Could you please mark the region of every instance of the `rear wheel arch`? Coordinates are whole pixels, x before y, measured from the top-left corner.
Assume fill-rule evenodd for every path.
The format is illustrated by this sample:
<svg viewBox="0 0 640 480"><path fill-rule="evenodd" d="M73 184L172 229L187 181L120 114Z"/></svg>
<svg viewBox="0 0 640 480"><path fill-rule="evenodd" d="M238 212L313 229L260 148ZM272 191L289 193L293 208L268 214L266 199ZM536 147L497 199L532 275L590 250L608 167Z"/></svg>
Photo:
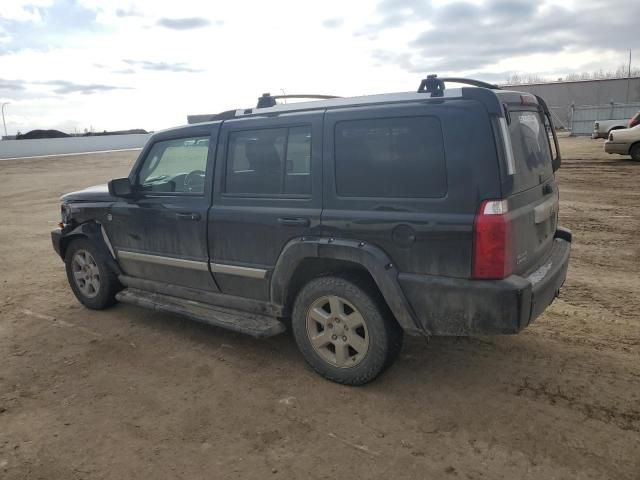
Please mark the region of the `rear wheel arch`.
<svg viewBox="0 0 640 480"><path fill-rule="evenodd" d="M374 288L389 308L399 325L410 335L423 335L427 333L417 326L415 315L398 282L398 272L395 266L384 252L374 245L362 241L325 238L315 238L311 239L297 239L288 243L283 250L272 274L270 292L272 303L283 306L285 315L289 315L297 294L309 281L320 276L345 274L354 275Z"/></svg>
<svg viewBox="0 0 640 480"><path fill-rule="evenodd" d="M319 277L330 276L347 276L351 278L356 277L360 279L362 283L366 283L370 288L374 288L377 294L383 297L369 271L360 264L353 262L324 257L305 257L299 262L289 278L288 285L284 299L284 305L285 311L291 312L293 304L298 294L303 287L312 280Z"/></svg>

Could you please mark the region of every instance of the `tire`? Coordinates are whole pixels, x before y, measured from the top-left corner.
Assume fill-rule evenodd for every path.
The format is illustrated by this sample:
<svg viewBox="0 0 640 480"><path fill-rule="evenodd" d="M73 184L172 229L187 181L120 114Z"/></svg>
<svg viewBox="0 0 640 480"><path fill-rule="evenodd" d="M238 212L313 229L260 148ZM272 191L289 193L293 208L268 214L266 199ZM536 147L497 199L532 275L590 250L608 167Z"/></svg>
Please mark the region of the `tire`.
<svg viewBox="0 0 640 480"><path fill-rule="evenodd" d="M116 302L115 295L122 288L115 274L103 260L101 254L92 242L85 238L79 238L72 241L65 253L65 262L67 278L72 290L79 302L90 309L99 310L107 308Z"/></svg>
<svg viewBox="0 0 640 480"><path fill-rule="evenodd" d="M633 161L640 161L640 143L633 145L629 153Z"/></svg>
<svg viewBox="0 0 640 480"><path fill-rule="evenodd" d="M298 346L307 363L319 374L332 381L348 385L363 385L373 380L394 362L401 350L403 339L403 332L379 294L370 283L354 276L326 276L314 279L304 286L295 300L292 315L292 330Z"/></svg>

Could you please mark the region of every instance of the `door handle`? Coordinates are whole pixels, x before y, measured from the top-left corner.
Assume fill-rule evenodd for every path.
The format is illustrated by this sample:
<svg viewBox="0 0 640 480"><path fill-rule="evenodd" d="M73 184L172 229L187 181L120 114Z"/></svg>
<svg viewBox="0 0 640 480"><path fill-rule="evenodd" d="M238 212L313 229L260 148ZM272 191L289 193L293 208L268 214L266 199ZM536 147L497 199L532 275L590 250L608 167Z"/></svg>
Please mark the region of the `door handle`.
<svg viewBox="0 0 640 480"><path fill-rule="evenodd" d="M176 213L176 218L180 220L187 220L198 221L201 219L201 215L198 213Z"/></svg>
<svg viewBox="0 0 640 480"><path fill-rule="evenodd" d="M279 224L285 226L290 226L307 227L311 224L309 218L299 217L281 217L277 219Z"/></svg>

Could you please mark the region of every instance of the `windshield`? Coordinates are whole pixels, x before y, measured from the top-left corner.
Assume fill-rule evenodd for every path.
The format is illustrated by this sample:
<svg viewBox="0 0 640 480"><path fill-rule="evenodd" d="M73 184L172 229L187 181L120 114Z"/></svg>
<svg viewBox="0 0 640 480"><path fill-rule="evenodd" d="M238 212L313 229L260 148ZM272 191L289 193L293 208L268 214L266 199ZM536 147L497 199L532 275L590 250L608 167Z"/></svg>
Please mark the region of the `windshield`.
<svg viewBox="0 0 640 480"><path fill-rule="evenodd" d="M541 115L536 111L512 111L509 129L514 158L514 185L515 191L523 191L536 186L543 182L553 174L552 161L548 136L545 125L541 120Z"/></svg>

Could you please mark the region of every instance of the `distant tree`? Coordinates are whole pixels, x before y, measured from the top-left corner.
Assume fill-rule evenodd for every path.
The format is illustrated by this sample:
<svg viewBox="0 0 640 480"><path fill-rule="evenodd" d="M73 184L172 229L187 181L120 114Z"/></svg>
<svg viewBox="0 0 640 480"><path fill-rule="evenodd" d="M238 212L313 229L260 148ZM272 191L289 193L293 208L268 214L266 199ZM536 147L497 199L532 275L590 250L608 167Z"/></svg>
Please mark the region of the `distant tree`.
<svg viewBox="0 0 640 480"><path fill-rule="evenodd" d="M630 74L631 78L640 76L640 67L632 67L630 72L628 65L621 65L614 70L603 70L602 68L597 71L570 73L563 77L560 77L555 80L546 79L536 74L523 74L515 72L508 75L505 83L508 85L516 85L526 83L548 83L556 81L569 81L590 80L605 79L626 78Z"/></svg>

